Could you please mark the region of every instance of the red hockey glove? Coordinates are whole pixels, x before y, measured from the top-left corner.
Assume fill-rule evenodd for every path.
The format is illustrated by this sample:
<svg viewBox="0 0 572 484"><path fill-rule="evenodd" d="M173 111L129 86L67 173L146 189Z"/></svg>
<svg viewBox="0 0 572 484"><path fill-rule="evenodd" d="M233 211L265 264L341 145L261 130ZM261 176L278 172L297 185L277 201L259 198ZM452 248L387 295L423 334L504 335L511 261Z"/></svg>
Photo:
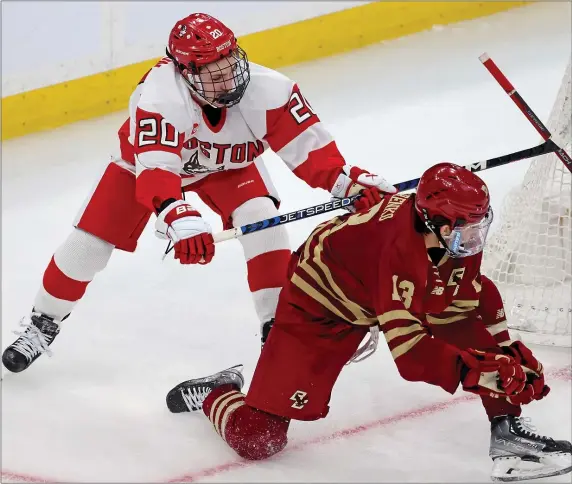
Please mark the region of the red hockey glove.
<svg viewBox="0 0 572 484"><path fill-rule="evenodd" d="M159 213L155 224L156 234L159 238L171 240L174 244L175 258L182 264L208 264L214 256L215 248L210 226L202 218L199 212L186 202L182 200L176 200L169 204Z"/></svg>
<svg viewBox="0 0 572 484"><path fill-rule="evenodd" d="M495 398L506 398L513 395L517 395L525 389L526 385L526 376L523 367L517 363L514 359L509 356L502 354L498 354L472 349L460 352L464 367L461 372L461 380L464 391L482 395L489 396Z"/></svg>
<svg viewBox="0 0 572 484"><path fill-rule="evenodd" d="M382 195L376 187L372 187L364 189L360 192L360 197L354 202L353 207L357 212L368 210L375 205L381 202L382 198Z"/></svg>
<svg viewBox="0 0 572 484"><path fill-rule="evenodd" d="M370 196L365 193L358 210L364 210L378 203L381 199L375 201L377 197L373 196L373 192L382 193L394 193L397 191L395 187L391 185L382 177L378 175L372 174L367 171L357 167L353 167L349 165L345 165L342 172L338 177L331 191L333 198L344 198L356 195L369 188ZM354 207L347 207L351 211L355 211Z"/></svg>
<svg viewBox="0 0 572 484"><path fill-rule="evenodd" d="M509 355L518 363L523 366L525 372L527 377L527 388L518 395L509 399L510 402L517 405L522 404L527 404L534 400L540 400L546 396L550 391L550 387L545 384L543 369L543 365L535 358L530 349L525 346L521 341L515 341L509 345L501 347L503 353Z"/></svg>

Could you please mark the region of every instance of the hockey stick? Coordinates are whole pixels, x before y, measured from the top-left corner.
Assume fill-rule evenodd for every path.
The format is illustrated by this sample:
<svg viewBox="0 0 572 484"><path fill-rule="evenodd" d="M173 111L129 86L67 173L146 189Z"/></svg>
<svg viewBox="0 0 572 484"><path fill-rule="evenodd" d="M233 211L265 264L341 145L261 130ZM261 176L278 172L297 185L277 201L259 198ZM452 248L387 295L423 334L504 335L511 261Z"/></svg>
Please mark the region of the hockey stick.
<svg viewBox="0 0 572 484"><path fill-rule="evenodd" d="M339 199L328 202L281 215L271 218L213 234L213 238L215 243L240 237L244 235L280 225L311 217L349 206L353 203L358 196ZM513 162L557 151L558 147L552 140L549 140L537 146L520 151L487 160L466 165L465 167L472 172L477 172L504 165ZM419 182L420 178L415 178L394 185L399 192L411 189L416 188Z"/></svg>
<svg viewBox="0 0 572 484"><path fill-rule="evenodd" d="M506 155L464 166L472 172L477 172L507 164L512 162L530 158L550 153L555 153L572 173L572 158L551 139L552 135L526 103L508 80L485 52L479 58L484 65L541 135L545 142L537 146ZM213 234L213 238L215 243L240 237L247 234L333 211L353 204L357 196L346 198L338 199L271 218ZM416 178L398 183L394 185L399 192L416 188L421 178ZM170 242L163 258L172 250Z"/></svg>
<svg viewBox="0 0 572 484"><path fill-rule="evenodd" d="M215 243L239 237L246 234L307 218L340 209L352 205L359 195L345 198L331 200L331 201L284 214L268 219L249 224L236 228L226 230L212 235ZM173 249L170 240L168 246L163 256L163 259Z"/></svg>
<svg viewBox="0 0 572 484"><path fill-rule="evenodd" d="M359 195L335 200L302 209L231 229L226 230L213 234L214 243L237 238L244 235L322 214L343 208L353 204ZM552 140L549 139L540 145L516 152L483 161L472 163L464 167L472 172L478 172L504 165L517 161L555 152L560 148ZM420 177L394 184L398 192L414 189L419 185ZM173 248L170 242L164 254L163 259Z"/></svg>
<svg viewBox="0 0 572 484"><path fill-rule="evenodd" d="M539 119L506 77L497 66L487 53L483 53L479 58L481 62L503 89L509 96L545 141L551 140L552 135L543 123ZM572 172L572 159L565 150L556 145L555 154L564 164L569 171Z"/></svg>

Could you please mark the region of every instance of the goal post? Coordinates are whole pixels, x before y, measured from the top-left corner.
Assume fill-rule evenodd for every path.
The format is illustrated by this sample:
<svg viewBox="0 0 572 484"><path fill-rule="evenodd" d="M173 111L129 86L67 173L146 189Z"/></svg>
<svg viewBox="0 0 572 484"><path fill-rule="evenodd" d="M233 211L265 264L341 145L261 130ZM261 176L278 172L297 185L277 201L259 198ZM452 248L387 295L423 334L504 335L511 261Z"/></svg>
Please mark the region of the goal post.
<svg viewBox="0 0 572 484"><path fill-rule="evenodd" d="M498 227L490 236L485 247L482 272L496 283L503 297L509 328L520 335L525 342L572 347L572 175L554 153L533 159L520 185L508 193L503 202L498 216L500 223ZM570 154L572 140L571 119L571 63L567 67L547 124L555 142Z"/></svg>

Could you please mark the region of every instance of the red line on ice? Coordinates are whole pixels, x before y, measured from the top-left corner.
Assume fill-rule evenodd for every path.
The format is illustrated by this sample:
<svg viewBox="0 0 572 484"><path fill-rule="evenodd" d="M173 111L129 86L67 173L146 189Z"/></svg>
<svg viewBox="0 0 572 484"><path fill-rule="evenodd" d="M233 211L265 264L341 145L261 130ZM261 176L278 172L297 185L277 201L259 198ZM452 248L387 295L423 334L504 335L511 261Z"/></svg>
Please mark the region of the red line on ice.
<svg viewBox="0 0 572 484"><path fill-rule="evenodd" d="M19 473L15 473L10 471L2 470L1 479L1 483L7 480L11 482L19 482L38 483L59 482L57 481L39 477L26 474Z"/></svg>
<svg viewBox="0 0 572 484"><path fill-rule="evenodd" d="M319 437L305 441L291 443L281 454L298 451L310 447L325 444L338 439L355 436L375 428L387 426L401 421L419 418L440 412L456 405L479 399L475 395L467 394L455 398L387 417L350 428L340 430L326 436ZM173 483L178 482L195 482L203 478L221 474L237 469L251 467L257 465L258 461L237 460L210 467L169 479L165 482ZM18 482L40 483L45 482L66 482L61 480L35 476L2 470L2 482L6 480ZM572 381L572 367L563 367L547 370L547 375L551 379L566 381Z"/></svg>
<svg viewBox="0 0 572 484"><path fill-rule="evenodd" d="M466 394L447 401L440 402L416 409L411 410L385 418L335 432L329 435L291 444L280 454L302 450L306 448L327 443L337 439L354 436L375 428L387 426L405 420L413 419L437 413L462 403L479 399L475 394ZM182 475L168 480L169 483L184 482L195 482L202 478L218 475L233 470L257 465L258 461L236 460ZM549 378L566 381L572 380L572 367L563 367L546 371Z"/></svg>

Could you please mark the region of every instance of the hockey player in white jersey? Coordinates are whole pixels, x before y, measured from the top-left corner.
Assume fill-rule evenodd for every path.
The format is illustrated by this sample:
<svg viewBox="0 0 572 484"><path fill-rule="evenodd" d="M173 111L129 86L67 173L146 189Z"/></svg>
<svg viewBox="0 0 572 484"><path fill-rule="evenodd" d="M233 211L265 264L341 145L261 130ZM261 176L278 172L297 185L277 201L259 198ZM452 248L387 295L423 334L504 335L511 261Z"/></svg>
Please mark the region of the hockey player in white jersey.
<svg viewBox="0 0 572 484"><path fill-rule="evenodd" d="M294 174L311 186L329 191L335 198L353 195L368 187L376 187L381 192L396 191L383 178L346 164L333 139L294 82L276 71L249 62L231 30L218 20L206 14L195 13L177 22L170 33L166 55L143 77L129 100L129 117L119 130L120 156L111 162L78 214L72 232L56 251L44 273L42 284L33 303L32 312L20 322L23 328L18 339L4 351L2 362L9 371L18 372L25 369L44 352L50 353L50 345L59 332L61 323L71 312L97 273L105 268L115 248L132 253L147 222L153 216L157 236L174 243L174 256L182 264L208 264L216 252L210 228L197 210L184 200L183 192L193 191L222 219L225 229L277 216L280 200L259 157L268 148L277 153ZM282 226L239 239L247 262L248 283L261 324L262 343L271 327L291 251L286 231Z"/></svg>

